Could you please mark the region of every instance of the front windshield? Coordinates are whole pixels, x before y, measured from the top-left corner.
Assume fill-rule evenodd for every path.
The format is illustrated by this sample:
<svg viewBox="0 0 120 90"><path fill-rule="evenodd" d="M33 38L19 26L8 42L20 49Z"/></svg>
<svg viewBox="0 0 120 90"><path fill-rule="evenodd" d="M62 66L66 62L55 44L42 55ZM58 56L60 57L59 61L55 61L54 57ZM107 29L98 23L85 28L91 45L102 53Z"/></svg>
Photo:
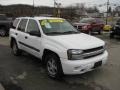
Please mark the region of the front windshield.
<svg viewBox="0 0 120 90"><path fill-rule="evenodd" d="M69 23L65 20L63 19L46 19L44 20L40 20L40 24L44 33L48 35L53 34L51 35L65 34L75 34L80 32L76 29Z"/></svg>
<svg viewBox="0 0 120 90"><path fill-rule="evenodd" d="M80 20L80 23L90 23L95 22L95 19L91 18L84 18Z"/></svg>

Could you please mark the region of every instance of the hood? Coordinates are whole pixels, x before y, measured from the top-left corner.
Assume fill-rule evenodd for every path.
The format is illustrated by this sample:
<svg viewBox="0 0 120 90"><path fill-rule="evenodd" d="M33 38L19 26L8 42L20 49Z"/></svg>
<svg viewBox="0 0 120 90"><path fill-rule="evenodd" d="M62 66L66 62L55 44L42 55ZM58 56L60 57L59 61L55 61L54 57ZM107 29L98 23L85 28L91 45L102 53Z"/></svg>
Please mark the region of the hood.
<svg viewBox="0 0 120 90"><path fill-rule="evenodd" d="M105 42L95 37L82 33L78 34L74 34L66 35L52 36L48 36L48 39L57 44L61 45L67 49L82 49L82 50L94 48L101 46L102 46L106 43Z"/></svg>

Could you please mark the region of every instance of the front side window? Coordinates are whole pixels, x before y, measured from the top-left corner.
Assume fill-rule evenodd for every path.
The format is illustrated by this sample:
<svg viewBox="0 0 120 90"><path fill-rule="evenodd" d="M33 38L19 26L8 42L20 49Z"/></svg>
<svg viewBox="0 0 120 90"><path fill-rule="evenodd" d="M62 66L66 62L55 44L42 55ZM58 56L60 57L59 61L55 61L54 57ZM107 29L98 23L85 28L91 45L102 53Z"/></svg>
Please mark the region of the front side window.
<svg viewBox="0 0 120 90"><path fill-rule="evenodd" d="M29 33L33 31L38 32L40 32L39 29L37 22L34 20L30 19L28 23L28 24L26 32Z"/></svg>
<svg viewBox="0 0 120 90"><path fill-rule="evenodd" d="M26 25L27 21L27 19L22 19L19 24L18 29L20 31L25 32Z"/></svg>
<svg viewBox="0 0 120 90"><path fill-rule="evenodd" d="M69 23L65 20L61 19L47 19L43 20L40 20L40 24L44 33L47 35L51 35L52 33L52 35L65 34L72 34L79 33L79 31L78 31Z"/></svg>

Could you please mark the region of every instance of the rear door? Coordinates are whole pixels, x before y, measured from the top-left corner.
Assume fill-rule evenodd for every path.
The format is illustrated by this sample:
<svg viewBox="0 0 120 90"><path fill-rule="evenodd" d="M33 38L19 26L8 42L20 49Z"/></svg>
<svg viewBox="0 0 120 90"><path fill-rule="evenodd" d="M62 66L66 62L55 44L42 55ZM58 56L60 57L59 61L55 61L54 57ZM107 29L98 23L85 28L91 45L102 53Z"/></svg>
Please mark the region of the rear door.
<svg viewBox="0 0 120 90"><path fill-rule="evenodd" d="M26 52L26 48L24 44L26 43L25 40L26 36L25 38L26 34L25 32L26 26L28 19L21 19L21 20L17 28L17 32L15 33L17 36L17 41L19 45L18 45L20 49L25 50Z"/></svg>
<svg viewBox="0 0 120 90"><path fill-rule="evenodd" d="M92 23L91 21L92 29L94 31L99 31L103 29L103 25L101 21L98 19L93 19Z"/></svg>
<svg viewBox="0 0 120 90"><path fill-rule="evenodd" d="M12 36L17 37L16 32L17 34L17 27L19 23L20 19L15 19L13 23L12 28L10 28L10 33L9 31L10 38Z"/></svg>

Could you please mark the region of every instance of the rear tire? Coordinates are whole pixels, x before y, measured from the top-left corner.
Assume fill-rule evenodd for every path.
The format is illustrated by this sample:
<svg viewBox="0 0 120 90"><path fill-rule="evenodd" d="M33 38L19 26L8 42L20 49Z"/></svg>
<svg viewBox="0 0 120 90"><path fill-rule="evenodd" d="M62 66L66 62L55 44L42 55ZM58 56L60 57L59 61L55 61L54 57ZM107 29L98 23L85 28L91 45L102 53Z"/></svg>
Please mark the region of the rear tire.
<svg viewBox="0 0 120 90"><path fill-rule="evenodd" d="M46 68L48 76L53 79L58 79L62 78L63 74L63 72L60 60L58 56L56 54L52 53L53 54L46 55L45 59L46 61Z"/></svg>
<svg viewBox="0 0 120 90"><path fill-rule="evenodd" d="M6 31L4 27L3 27L1 28L0 29L0 36L5 37L6 35Z"/></svg>
<svg viewBox="0 0 120 90"><path fill-rule="evenodd" d="M110 33L110 38L113 39L114 38L114 34L112 33Z"/></svg>
<svg viewBox="0 0 120 90"><path fill-rule="evenodd" d="M98 30L98 34L101 35L102 33L101 29L99 32Z"/></svg>
<svg viewBox="0 0 120 90"><path fill-rule="evenodd" d="M15 40L13 40L12 43L12 51L15 56L17 56L21 55L22 51L19 49L17 44Z"/></svg>

